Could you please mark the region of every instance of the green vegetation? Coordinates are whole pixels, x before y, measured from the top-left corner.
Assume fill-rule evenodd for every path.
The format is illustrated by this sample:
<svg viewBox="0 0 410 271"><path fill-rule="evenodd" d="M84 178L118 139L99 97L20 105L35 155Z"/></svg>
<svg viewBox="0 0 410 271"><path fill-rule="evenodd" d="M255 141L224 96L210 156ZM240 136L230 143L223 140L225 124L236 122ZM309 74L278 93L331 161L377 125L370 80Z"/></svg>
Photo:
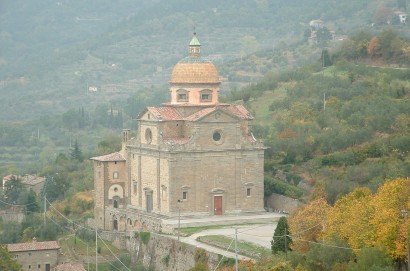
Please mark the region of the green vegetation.
<svg viewBox="0 0 410 271"><path fill-rule="evenodd" d="M7 247L4 245L0 245L0 268L1 270L16 271L20 271L22 267L21 266L16 260L12 258L12 257L7 250Z"/></svg>
<svg viewBox="0 0 410 271"><path fill-rule="evenodd" d="M273 254L276 254L280 252L284 252L287 253L287 251L291 251L291 245L292 243L291 234L289 231L289 229L286 217L281 217L279 220L274 232L273 237L271 243L271 250Z"/></svg>
<svg viewBox="0 0 410 271"><path fill-rule="evenodd" d="M221 248L226 249L229 247L228 251L235 252L234 239L225 236L219 235L209 235L207 236L202 236L197 238L197 242L198 241L212 245ZM238 253L242 255L247 256L251 258L258 258L267 253L269 253L269 250L260 246L251 243L238 240Z"/></svg>
<svg viewBox="0 0 410 271"><path fill-rule="evenodd" d="M139 236L142 242L143 242L146 246L150 240L150 232L141 232L140 231Z"/></svg>

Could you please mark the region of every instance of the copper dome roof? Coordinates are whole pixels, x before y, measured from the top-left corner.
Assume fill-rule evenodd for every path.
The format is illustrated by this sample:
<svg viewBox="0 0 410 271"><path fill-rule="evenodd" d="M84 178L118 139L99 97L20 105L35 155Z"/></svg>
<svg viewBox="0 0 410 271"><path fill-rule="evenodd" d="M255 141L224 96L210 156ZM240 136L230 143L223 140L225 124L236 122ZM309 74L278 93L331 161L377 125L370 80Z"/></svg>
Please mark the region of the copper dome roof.
<svg viewBox="0 0 410 271"><path fill-rule="evenodd" d="M174 66L171 76L170 83L207 83L220 84L219 74L214 64L210 61L204 58L200 57L196 58L190 57L186 57Z"/></svg>

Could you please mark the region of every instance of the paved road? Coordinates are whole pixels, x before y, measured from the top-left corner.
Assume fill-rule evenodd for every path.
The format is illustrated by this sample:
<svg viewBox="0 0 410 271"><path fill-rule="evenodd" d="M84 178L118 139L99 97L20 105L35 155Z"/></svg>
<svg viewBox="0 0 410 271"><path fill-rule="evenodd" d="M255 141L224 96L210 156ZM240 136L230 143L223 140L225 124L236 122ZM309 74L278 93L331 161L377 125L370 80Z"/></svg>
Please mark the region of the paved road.
<svg viewBox="0 0 410 271"><path fill-rule="evenodd" d="M199 242L196 239L201 236L212 235L222 235L234 238L235 236L235 227L238 228L238 240L252 243L270 249L271 245L270 242L279 219L283 214L265 212L256 214L232 216L216 216L202 217L198 218L181 216L180 225L182 227L190 227L212 225L221 225L221 228L217 229L210 229L199 232L187 237L181 237L179 241L186 243L202 248L208 251L214 252L231 258L235 258L235 254L231 252L227 251L228 247L223 249ZM178 224L178 219L171 219L163 220L163 223L167 224L176 228ZM238 255L238 259L249 258L242 255ZM234 248L234 243L232 243L231 248ZM251 223L260 223L258 224L249 224ZM230 226L223 226L224 224ZM177 238L175 235L173 238Z"/></svg>

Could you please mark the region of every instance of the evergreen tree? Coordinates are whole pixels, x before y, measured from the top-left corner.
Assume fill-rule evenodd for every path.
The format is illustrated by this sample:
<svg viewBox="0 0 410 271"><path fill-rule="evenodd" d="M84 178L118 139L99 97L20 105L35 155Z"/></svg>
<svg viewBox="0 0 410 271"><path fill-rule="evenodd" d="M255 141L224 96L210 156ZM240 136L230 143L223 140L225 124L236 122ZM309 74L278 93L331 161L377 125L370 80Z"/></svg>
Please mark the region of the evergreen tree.
<svg viewBox="0 0 410 271"><path fill-rule="evenodd" d="M37 198L35 193L31 188L30 190L27 197L26 201L25 205L26 204L25 210L26 214L35 213L33 212L38 212L40 211L40 207L37 201Z"/></svg>
<svg viewBox="0 0 410 271"><path fill-rule="evenodd" d="M23 192L24 188L22 182L21 184L21 180L13 176L10 180L5 183L4 188L4 193L5 197L9 203L18 204L22 202L19 202L19 197L22 192Z"/></svg>
<svg viewBox="0 0 410 271"><path fill-rule="evenodd" d="M324 27L320 29L316 32L317 41L318 45L322 48L326 47L328 44L328 42L332 40L332 35L328 28Z"/></svg>
<svg viewBox="0 0 410 271"><path fill-rule="evenodd" d="M323 48L321 57L322 67L327 67L332 65L332 63L330 55L327 49L324 49Z"/></svg>
<svg viewBox="0 0 410 271"><path fill-rule="evenodd" d="M273 238L271 242L271 249L273 254L275 254L279 252L286 252L288 249L290 252L290 245L292 242L288 228L287 218L282 216L279 220L273 236Z"/></svg>
<svg viewBox="0 0 410 271"><path fill-rule="evenodd" d="M83 155L78 143L78 142L76 139L74 146L74 147L71 152L71 159L75 160L79 160L77 161L81 162L83 161Z"/></svg>

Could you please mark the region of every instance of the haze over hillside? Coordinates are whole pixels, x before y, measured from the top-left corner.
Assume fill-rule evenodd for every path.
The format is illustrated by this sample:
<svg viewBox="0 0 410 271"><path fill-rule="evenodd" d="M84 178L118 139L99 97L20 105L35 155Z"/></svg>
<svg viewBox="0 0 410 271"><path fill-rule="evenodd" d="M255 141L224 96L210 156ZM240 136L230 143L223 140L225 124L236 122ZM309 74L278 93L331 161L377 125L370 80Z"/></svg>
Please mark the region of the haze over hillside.
<svg viewBox="0 0 410 271"><path fill-rule="evenodd" d="M72 107L95 105L119 98L125 99L128 95L146 86L167 84L171 67L186 54L187 44L194 29L198 32L204 55L209 56L222 68L227 60L239 58L258 50L272 50L279 44L283 45L301 41L311 19L322 19L328 28L341 35L352 32L358 27L370 25L378 1L355 1L345 0L328 3L316 0L283 2L278 0L272 1L247 1L243 0L215 1L189 1L185 0L155 1L95 1L14 1L8 0L0 2L0 42L2 49L0 53L0 97L7 109L0 114L0 120L25 119L48 114L52 112L64 112ZM114 88L117 92L95 98L86 96L88 86Z"/></svg>

